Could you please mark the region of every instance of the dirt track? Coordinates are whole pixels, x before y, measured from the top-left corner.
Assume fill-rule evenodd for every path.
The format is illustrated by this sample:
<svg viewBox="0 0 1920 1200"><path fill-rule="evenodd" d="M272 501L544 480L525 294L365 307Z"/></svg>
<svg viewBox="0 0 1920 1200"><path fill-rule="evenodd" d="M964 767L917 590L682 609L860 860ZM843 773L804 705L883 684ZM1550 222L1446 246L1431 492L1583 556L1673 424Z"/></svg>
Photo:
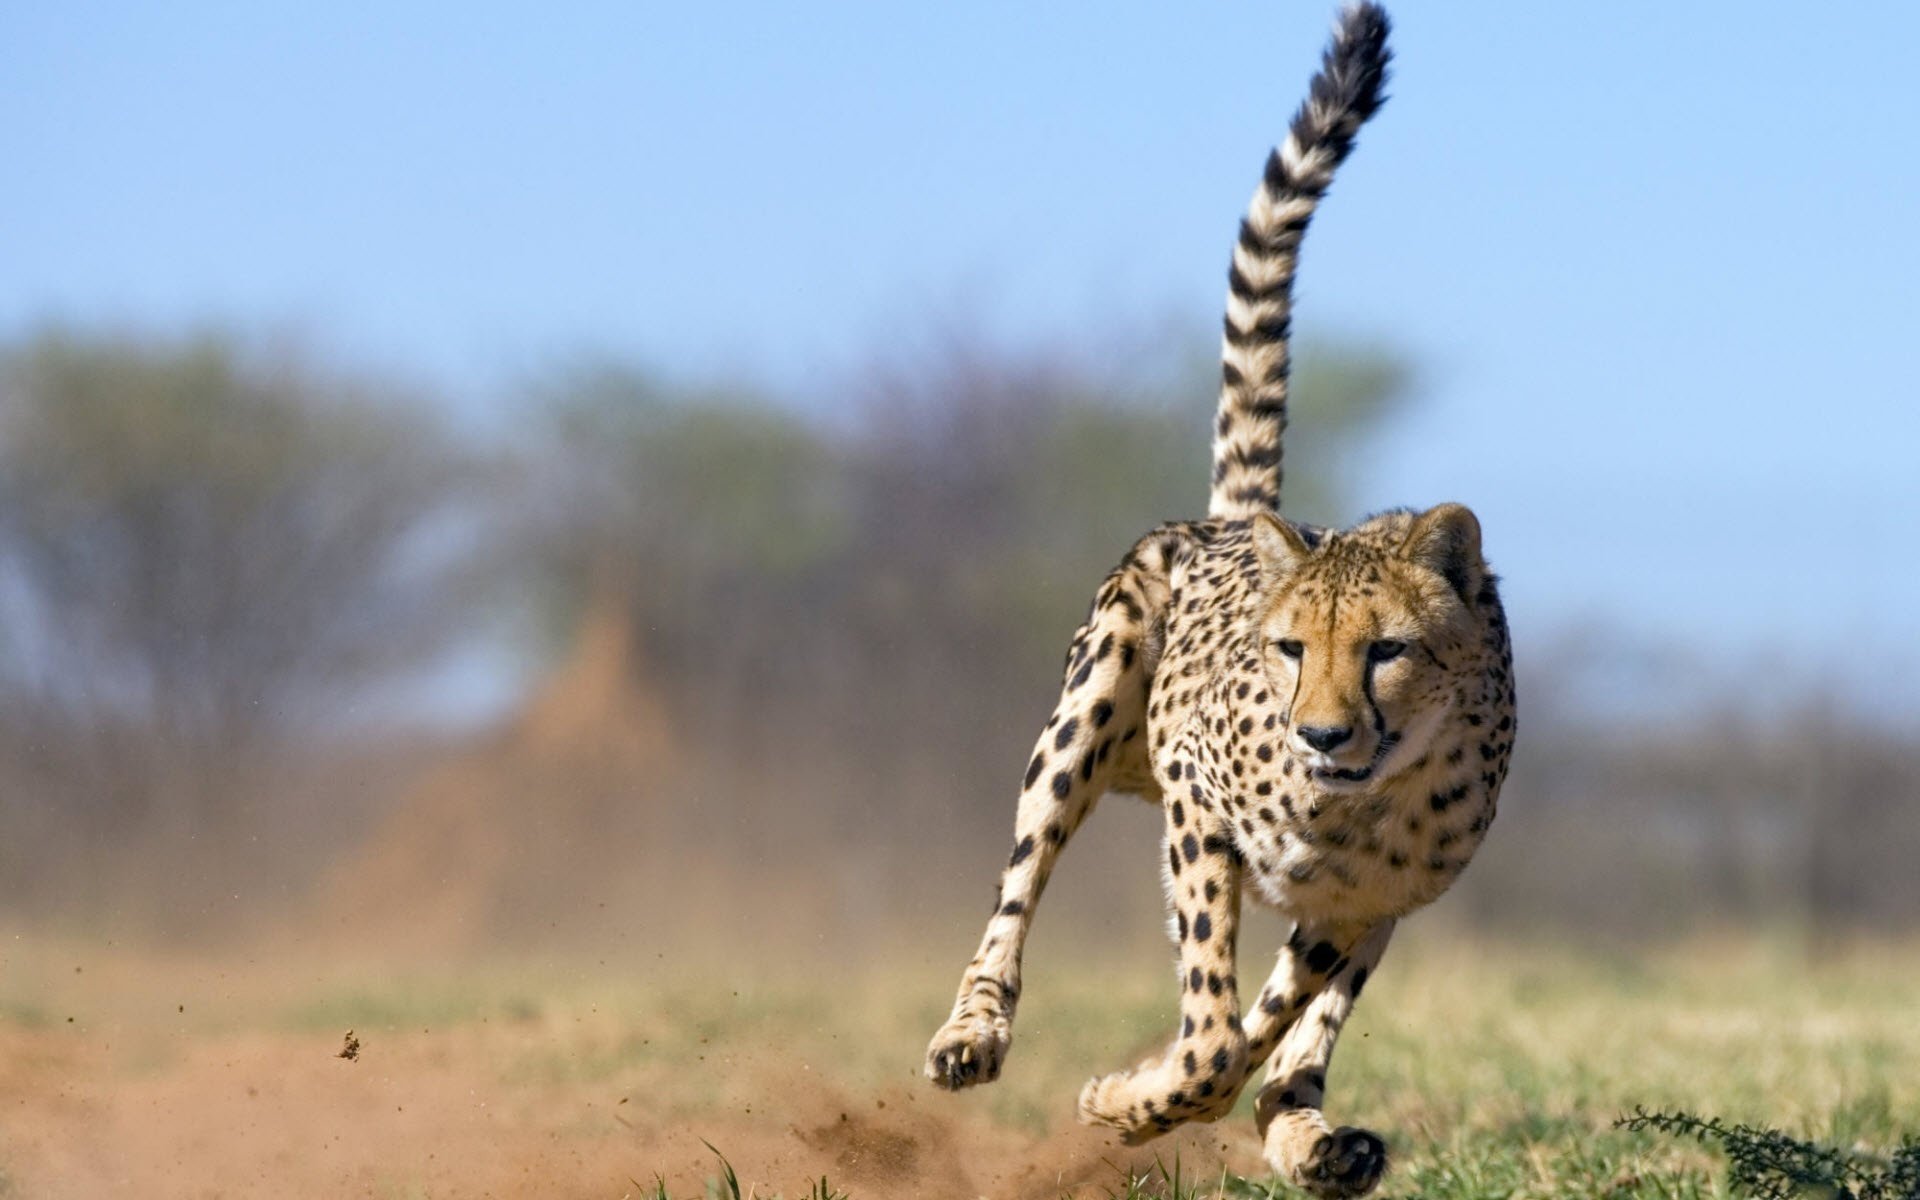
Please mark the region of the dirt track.
<svg viewBox="0 0 1920 1200"><path fill-rule="evenodd" d="M1084 1181L1104 1196L1126 1164L1178 1153L1187 1170L1218 1173L1224 1144L1237 1167L1254 1166L1249 1130L1199 1130L1134 1153L1098 1133L1070 1126L1041 1138L996 1125L969 1097L957 1100L902 1084L855 1093L792 1064L719 1063L715 1104L693 1119L676 1113L678 1097L702 1084L663 1075L635 1087L511 1077L537 1031L483 1025L438 1032L368 1034L358 1062L339 1059L340 1034L127 1035L75 1027L27 1030L0 1024L0 1179L0 1195L75 1200L125 1192L157 1197L621 1196L639 1193L659 1172L677 1196L699 1196L717 1164L701 1138L723 1149L745 1184L792 1195L823 1173L857 1199L1056 1196Z"/></svg>

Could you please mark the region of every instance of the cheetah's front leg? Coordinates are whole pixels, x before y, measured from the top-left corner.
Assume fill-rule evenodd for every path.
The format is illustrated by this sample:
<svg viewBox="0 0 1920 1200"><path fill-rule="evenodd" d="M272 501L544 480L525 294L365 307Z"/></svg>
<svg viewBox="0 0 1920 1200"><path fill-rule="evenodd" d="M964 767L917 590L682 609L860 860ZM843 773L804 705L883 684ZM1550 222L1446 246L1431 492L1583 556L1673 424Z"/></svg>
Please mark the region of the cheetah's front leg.
<svg viewBox="0 0 1920 1200"><path fill-rule="evenodd" d="M954 1090L996 1079L1010 1044L1011 1026L1020 991L1022 950L1042 892L1061 851L1101 795L1111 786L1137 786L1146 779L1144 730L1148 677L1145 622L1166 600L1165 562L1150 561L1138 550L1107 579L1069 649L1060 698L1027 766L1016 818L1015 842L980 948L965 971L950 1018L934 1036L927 1052L925 1075L937 1085Z"/></svg>
<svg viewBox="0 0 1920 1200"><path fill-rule="evenodd" d="M1296 928L1271 978L1257 999L1246 1026L1255 1059L1271 1050L1267 1080L1256 1097L1255 1112L1269 1166L1291 1182L1321 1197L1362 1197L1377 1185L1387 1166L1387 1145L1381 1136L1365 1129L1329 1126L1322 1112L1328 1067L1339 1033L1368 977L1376 968L1395 926L1391 919L1372 926L1303 924Z"/></svg>
<svg viewBox="0 0 1920 1200"><path fill-rule="evenodd" d="M1213 1121L1228 1112L1248 1073L1248 1045L1239 1017L1235 960L1242 866L1224 818L1199 784L1189 784L1188 794L1165 802L1170 900L1176 915L1182 996L1180 1028L1170 1048L1133 1069L1089 1081L1080 1094L1077 1112L1083 1121L1117 1127L1128 1142L1144 1141L1189 1120Z"/></svg>

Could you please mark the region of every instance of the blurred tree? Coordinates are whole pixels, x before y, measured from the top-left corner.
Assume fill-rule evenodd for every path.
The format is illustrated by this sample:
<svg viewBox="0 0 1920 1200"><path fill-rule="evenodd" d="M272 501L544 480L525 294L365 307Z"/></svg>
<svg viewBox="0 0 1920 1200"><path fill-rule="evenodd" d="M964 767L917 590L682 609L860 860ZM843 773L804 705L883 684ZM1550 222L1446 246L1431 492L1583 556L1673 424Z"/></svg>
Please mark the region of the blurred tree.
<svg viewBox="0 0 1920 1200"><path fill-rule="evenodd" d="M734 625L751 619L741 607L782 595L836 553L845 535L845 477L831 445L803 420L756 397L733 391L670 389L636 368L607 360L569 366L536 386L535 396L546 424L527 455L537 502L520 526L544 624L551 632L571 631L580 614L610 593L624 597L641 632L639 643L656 667L713 670L730 657Z"/></svg>
<svg viewBox="0 0 1920 1200"><path fill-rule="evenodd" d="M841 410L813 417L742 392L673 388L642 372L604 361L560 370L532 390L549 430L528 454L539 503L526 526L528 576L558 590L540 609L571 618L597 588L627 594L643 656L689 750L740 774L725 789L704 773L708 796L726 790L743 836L781 837L782 821L926 833L930 821L998 840L999 811L954 805L955 796L996 794L1030 738L1029 709L1047 702L1059 653L1100 578L1137 538L1163 520L1204 516L1215 366L1171 343L1082 359L1052 347L1024 353L936 330L922 345L901 340L848 381ZM1344 471L1366 430L1403 394L1406 369L1386 352L1335 350L1306 355L1300 371L1300 451L1290 454L1288 492L1326 511L1342 503Z"/></svg>
<svg viewBox="0 0 1920 1200"><path fill-rule="evenodd" d="M995 617L1017 654L1050 656L1080 617L1096 583L1135 540L1162 521L1205 516L1212 406L1218 374L1217 354L1165 336L1151 354L1139 347L1083 362L1052 348L1022 353L938 333L906 359L873 366L860 390L867 423L855 452L871 517L862 528L893 551L878 556L878 568L895 560L917 580L938 581L937 597ZM1284 511L1302 519L1339 523L1358 515L1348 497L1351 468L1366 436L1406 395L1410 371L1393 352L1349 345L1306 349L1297 370L1285 461ZM1168 365L1143 371L1134 365L1143 358Z"/></svg>
<svg viewBox="0 0 1920 1200"><path fill-rule="evenodd" d="M7 579L0 678L12 721L32 720L78 746L74 762L94 781L71 800L92 810L98 828L139 829L157 821L196 837L215 836L234 815L237 791L224 783L259 750L339 714L364 688L427 663L458 628L449 611L464 533L449 503L465 473L441 431L418 405L284 361L268 362L219 337L159 344L54 332L0 352L0 572Z"/></svg>

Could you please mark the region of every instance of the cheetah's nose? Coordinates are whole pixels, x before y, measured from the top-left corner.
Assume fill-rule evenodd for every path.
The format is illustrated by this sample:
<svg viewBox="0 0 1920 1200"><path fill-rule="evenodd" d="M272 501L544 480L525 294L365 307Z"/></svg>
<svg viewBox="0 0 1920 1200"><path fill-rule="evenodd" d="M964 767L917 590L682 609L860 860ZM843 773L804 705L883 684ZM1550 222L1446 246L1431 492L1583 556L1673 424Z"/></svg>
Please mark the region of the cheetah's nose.
<svg viewBox="0 0 1920 1200"><path fill-rule="evenodd" d="M1296 731L1301 740L1316 751L1329 752L1351 739L1353 731L1352 726L1337 727L1327 726L1299 726Z"/></svg>

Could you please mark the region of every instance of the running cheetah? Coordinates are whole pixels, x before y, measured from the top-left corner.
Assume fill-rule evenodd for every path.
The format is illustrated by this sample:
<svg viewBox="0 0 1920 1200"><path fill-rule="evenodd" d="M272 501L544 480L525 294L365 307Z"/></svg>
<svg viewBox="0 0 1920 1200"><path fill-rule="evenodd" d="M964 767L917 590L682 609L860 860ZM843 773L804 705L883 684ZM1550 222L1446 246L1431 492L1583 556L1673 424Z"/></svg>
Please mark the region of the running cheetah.
<svg viewBox="0 0 1920 1200"><path fill-rule="evenodd" d="M1163 525L1138 542L1100 587L1067 655L1062 694L1026 768L1011 856L980 949L965 971L951 1018L931 1040L925 1073L951 1090L996 1079L1009 1047L1025 940L1042 890L1066 842L1104 792L1130 792L1162 806L1165 819L1164 880L1179 952L1180 1020L1169 1047L1132 1069L1089 1081L1078 1098L1081 1120L1113 1126L1131 1142L1227 1114L1257 1064L1268 1070L1254 1107L1268 1162L1284 1177L1322 1196L1363 1196L1386 1170L1386 1142L1369 1130L1331 1127L1321 1113L1327 1067L1340 1029L1385 948L1397 919L1438 898L1466 865L1491 823L1516 733L1508 631L1475 516L1460 504L1386 512L1341 532L1306 526L1276 516L1287 391L1292 282L1304 229L1361 126L1380 105L1388 61L1386 13L1369 2L1346 8L1287 140L1271 154L1240 231L1230 270L1209 517ZM1278 908L1296 923L1274 971L1243 1011L1234 956L1242 894Z"/></svg>

